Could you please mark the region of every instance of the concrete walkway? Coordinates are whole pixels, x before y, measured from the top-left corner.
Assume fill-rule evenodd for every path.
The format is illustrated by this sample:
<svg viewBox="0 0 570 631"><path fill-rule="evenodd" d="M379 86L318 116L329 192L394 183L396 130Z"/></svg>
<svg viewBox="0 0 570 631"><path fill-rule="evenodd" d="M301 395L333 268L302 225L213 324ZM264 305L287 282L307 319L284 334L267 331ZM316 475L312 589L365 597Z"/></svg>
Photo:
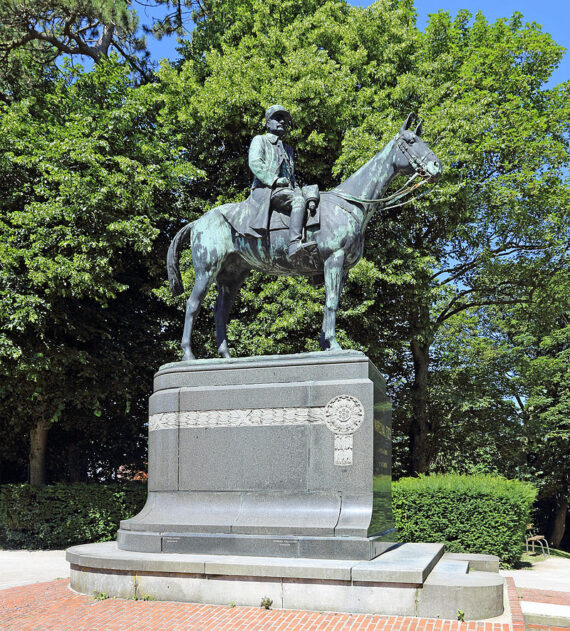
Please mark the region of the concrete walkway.
<svg viewBox="0 0 570 631"><path fill-rule="evenodd" d="M531 568L518 570L501 571L501 575L506 576L511 576L514 580L517 588L548 590L557 591L570 592L570 559L555 557L551 556L542 561L535 562Z"/></svg>
<svg viewBox="0 0 570 631"><path fill-rule="evenodd" d="M531 568L519 570L501 571L502 576L510 577L514 580L520 601L520 605L527 627L532 629L534 624L544 627L570 628L570 559L555 557L548 557L544 560L537 561Z"/></svg>
<svg viewBox="0 0 570 631"><path fill-rule="evenodd" d="M18 550L0 550L0 590L8 588L41 582L50 581L59 578L70 578L70 567L65 558L65 550L38 551Z"/></svg>

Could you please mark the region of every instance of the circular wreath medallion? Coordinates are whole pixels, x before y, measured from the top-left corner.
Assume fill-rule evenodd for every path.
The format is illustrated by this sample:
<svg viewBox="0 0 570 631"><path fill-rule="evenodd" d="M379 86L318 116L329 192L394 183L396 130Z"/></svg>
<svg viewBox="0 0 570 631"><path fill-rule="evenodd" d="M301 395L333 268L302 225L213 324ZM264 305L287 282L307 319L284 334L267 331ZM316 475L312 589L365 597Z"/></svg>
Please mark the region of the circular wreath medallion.
<svg viewBox="0 0 570 631"><path fill-rule="evenodd" d="M341 395L333 398L328 402L325 408L325 422L328 428L335 434L352 434L359 428L363 421L364 417L364 409L362 404L357 398L347 395Z"/></svg>

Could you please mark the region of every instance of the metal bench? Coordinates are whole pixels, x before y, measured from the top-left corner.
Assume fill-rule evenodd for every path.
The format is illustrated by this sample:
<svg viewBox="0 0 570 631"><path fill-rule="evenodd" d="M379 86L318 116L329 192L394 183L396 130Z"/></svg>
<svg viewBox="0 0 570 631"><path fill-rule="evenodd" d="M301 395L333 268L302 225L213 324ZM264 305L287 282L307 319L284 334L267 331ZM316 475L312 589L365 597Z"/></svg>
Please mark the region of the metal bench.
<svg viewBox="0 0 570 631"><path fill-rule="evenodd" d="M526 549L527 555L529 552L529 543L533 544L532 545L532 551L534 555L535 549L535 543L539 544L541 548L542 554L545 555L545 545L546 547L546 554L550 556L550 552L548 542L545 536L540 534L535 534L531 524L527 524L527 536L525 537Z"/></svg>

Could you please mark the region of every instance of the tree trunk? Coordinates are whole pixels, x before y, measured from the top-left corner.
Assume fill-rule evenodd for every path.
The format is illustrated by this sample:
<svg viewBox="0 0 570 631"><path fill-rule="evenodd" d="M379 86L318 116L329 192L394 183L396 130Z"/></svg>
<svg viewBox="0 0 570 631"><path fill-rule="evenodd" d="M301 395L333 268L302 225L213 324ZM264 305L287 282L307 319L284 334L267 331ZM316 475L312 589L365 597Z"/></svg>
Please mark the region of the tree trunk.
<svg viewBox="0 0 570 631"><path fill-rule="evenodd" d="M412 416L409 434L410 442L410 473L423 473L427 470L430 460L428 434L430 427L427 408L428 390L429 345L421 343L416 339L412 339L411 346L414 368L414 382L412 388Z"/></svg>
<svg viewBox="0 0 570 631"><path fill-rule="evenodd" d="M87 481L87 465L83 454L75 442L71 442L68 447L68 463L69 479L71 483L83 482Z"/></svg>
<svg viewBox="0 0 570 631"><path fill-rule="evenodd" d="M45 471L46 453L49 424L41 418L32 429L30 433L29 473L30 484L34 486L45 486Z"/></svg>
<svg viewBox="0 0 570 631"><path fill-rule="evenodd" d="M564 496L560 501L556 511L554 522L550 539L551 543L554 548L559 548L561 542L565 532L567 514L569 505L568 496Z"/></svg>

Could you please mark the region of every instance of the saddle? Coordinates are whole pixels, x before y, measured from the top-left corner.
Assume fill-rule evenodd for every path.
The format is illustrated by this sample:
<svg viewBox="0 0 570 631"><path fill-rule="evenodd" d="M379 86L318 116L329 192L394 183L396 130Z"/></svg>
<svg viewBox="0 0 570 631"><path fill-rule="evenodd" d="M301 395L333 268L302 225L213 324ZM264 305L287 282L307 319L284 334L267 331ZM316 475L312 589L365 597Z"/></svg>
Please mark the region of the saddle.
<svg viewBox="0 0 570 631"><path fill-rule="evenodd" d="M304 185L301 190L306 202L307 212L307 218L305 224L305 228L320 225L320 194L318 185ZM269 226L269 230L272 231L276 230L289 229L290 223L290 215L285 212L274 209L271 212ZM314 210L310 209L311 202L314 206Z"/></svg>

